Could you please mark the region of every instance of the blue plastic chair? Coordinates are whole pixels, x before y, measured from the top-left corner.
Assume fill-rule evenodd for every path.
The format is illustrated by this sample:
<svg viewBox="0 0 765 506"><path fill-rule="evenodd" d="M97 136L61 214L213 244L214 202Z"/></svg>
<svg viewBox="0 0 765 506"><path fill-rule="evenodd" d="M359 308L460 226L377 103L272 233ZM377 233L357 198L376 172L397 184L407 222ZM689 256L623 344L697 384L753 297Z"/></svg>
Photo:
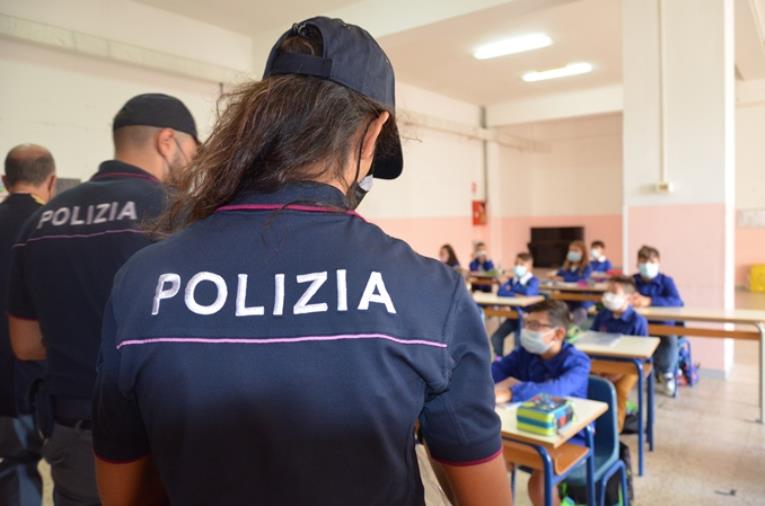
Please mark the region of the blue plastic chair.
<svg viewBox="0 0 765 506"><path fill-rule="evenodd" d="M594 477L597 503L601 506L605 506L606 486L611 477L616 473L620 474L622 505L629 506L629 501L627 485L627 469L619 457L619 441L615 389L611 382L603 378L595 376L590 376L588 384L588 398L608 404L608 411L596 420L594 442L595 449L594 464ZM586 486L586 466L580 465L565 479L566 483L582 487Z"/></svg>

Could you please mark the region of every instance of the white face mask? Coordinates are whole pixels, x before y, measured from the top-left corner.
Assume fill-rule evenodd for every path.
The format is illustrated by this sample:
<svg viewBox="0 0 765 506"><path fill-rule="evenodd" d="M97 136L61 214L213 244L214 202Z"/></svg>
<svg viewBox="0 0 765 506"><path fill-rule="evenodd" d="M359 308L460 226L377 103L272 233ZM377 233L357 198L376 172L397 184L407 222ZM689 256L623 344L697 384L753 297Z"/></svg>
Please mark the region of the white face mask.
<svg viewBox="0 0 765 506"><path fill-rule="evenodd" d="M598 249L594 249L593 248L592 253L593 258L599 261L603 261L604 257L602 250Z"/></svg>
<svg viewBox="0 0 765 506"><path fill-rule="evenodd" d="M544 332L540 331L534 331L527 329L522 329L521 336L521 344L524 349L530 353L535 354L542 354L549 350L552 345L552 342L547 343L544 339Z"/></svg>
<svg viewBox="0 0 765 506"><path fill-rule="evenodd" d="M639 271L642 277L648 279L653 279L658 275L659 271L659 264L651 262L639 263Z"/></svg>
<svg viewBox="0 0 765 506"><path fill-rule="evenodd" d="M610 292L605 292L602 298L603 305L610 311L617 311L622 310L625 305L626 301L626 295L617 294Z"/></svg>
<svg viewBox="0 0 765 506"><path fill-rule="evenodd" d="M527 268L523 265L516 265L514 268L514 272L517 277L520 278L524 277L527 273Z"/></svg>

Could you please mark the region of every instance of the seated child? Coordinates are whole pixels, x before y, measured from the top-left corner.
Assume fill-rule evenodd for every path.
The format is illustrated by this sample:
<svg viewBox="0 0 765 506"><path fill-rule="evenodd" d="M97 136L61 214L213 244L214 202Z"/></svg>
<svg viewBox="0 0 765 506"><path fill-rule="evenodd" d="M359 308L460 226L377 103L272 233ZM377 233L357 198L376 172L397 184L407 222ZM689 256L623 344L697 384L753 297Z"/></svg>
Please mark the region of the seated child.
<svg viewBox="0 0 765 506"><path fill-rule="evenodd" d="M596 315L592 327L593 331L639 336L648 336L648 324L646 318L635 312L630 303L631 299L636 290L633 278L620 276L609 279L608 291L604 293L602 302L605 308ZM617 416L619 432L621 432L624 424L627 400L630 392L638 380L637 374L631 373L622 375L607 375L606 377L614 384L617 396Z"/></svg>
<svg viewBox="0 0 765 506"><path fill-rule="evenodd" d="M577 282L589 280L592 272L588 258L586 246L582 241L577 240L570 243L566 258L561 269L559 269L553 279L565 282ZM580 325L587 317L587 310L594 304L589 301L571 301L566 303L572 313L574 323Z"/></svg>
<svg viewBox="0 0 765 506"><path fill-rule="evenodd" d="M672 278L660 272L660 254L658 250L650 246L643 246L638 252L638 262L639 272L633 276L635 282L637 293L633 295L632 305L639 308L652 306L663 307L682 307L684 303ZM660 336L661 342L653 355L657 381L657 389L669 397L673 396L677 387L674 373L678 358L678 336ZM652 322L651 323L674 326L675 321L661 322Z"/></svg>
<svg viewBox="0 0 765 506"><path fill-rule="evenodd" d="M495 385L495 396L498 403L525 401L540 393L561 396L587 397L590 368L590 360L588 356L564 340L571 322L568 307L560 301L548 300L530 307L527 312L521 336L521 347L491 365L491 370ZM534 505L544 505L544 478L541 471L534 471L528 485L529 497ZM584 437L580 434L571 439L573 443L584 445ZM558 495L554 491L553 504L561 504Z"/></svg>
<svg viewBox="0 0 765 506"><path fill-rule="evenodd" d="M473 257L469 265L469 270L471 273L482 274L490 272L495 270L495 265L489 256L485 242L477 242L474 247ZM492 285L474 284L471 287L472 292L479 291L490 293L492 290Z"/></svg>
<svg viewBox="0 0 765 506"><path fill-rule="evenodd" d="M513 274L513 277L508 280L499 287L497 295L506 297L521 296L538 295L539 291L539 280L532 274L533 262L533 257L527 252L517 253ZM506 319L491 336L491 341L495 355L500 358L503 355L505 338L510 334L516 332L518 325L518 320L512 319Z"/></svg>
<svg viewBox="0 0 765 506"><path fill-rule="evenodd" d="M460 270L460 264L453 247L449 243L442 245L439 251L439 258L441 262L450 267L456 270Z"/></svg>
<svg viewBox="0 0 765 506"><path fill-rule="evenodd" d="M591 258L590 265L593 277L605 277L612 269L612 265L605 255L605 245L603 241L597 240L592 242L590 249L590 256Z"/></svg>

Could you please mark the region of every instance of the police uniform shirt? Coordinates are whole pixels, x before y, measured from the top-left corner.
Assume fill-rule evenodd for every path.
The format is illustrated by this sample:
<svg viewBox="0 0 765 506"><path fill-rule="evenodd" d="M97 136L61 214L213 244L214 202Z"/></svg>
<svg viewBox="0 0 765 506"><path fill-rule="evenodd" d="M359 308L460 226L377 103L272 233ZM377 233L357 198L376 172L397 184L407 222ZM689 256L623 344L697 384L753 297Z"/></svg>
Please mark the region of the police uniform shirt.
<svg viewBox="0 0 765 506"><path fill-rule="evenodd" d="M648 324L646 318L639 314L629 305L626 310L619 315L607 309L602 309L596 316L591 327L594 331L613 333L624 335L644 336L648 336Z"/></svg>
<svg viewBox="0 0 765 506"><path fill-rule="evenodd" d="M12 247L24 223L41 205L30 193L15 193L8 196L0 205L0 415L13 416L19 411L25 415L31 410L26 400L26 394L31 382L43 372L43 364L36 362L23 362L14 360L9 338L7 315L8 305L8 282Z"/></svg>
<svg viewBox="0 0 765 506"><path fill-rule="evenodd" d="M142 221L157 216L165 204L164 191L158 180L139 168L117 161L108 161L101 164L98 171L91 180L61 194L40 209L27 221L13 250L9 312L14 317L39 321L47 351L49 388L56 401L56 416L70 418L89 418L103 313L115 273L133 253L149 244L150 240L141 228Z"/></svg>
<svg viewBox="0 0 765 506"><path fill-rule="evenodd" d="M101 360L94 401L94 451L105 461L133 461L150 453L172 504L307 504L422 505L424 497L413 445L417 418L434 459L453 464L475 464L494 457L501 451L500 424L495 412L486 334L477 308L457 273L433 259L427 259L354 213L340 209L345 197L334 187L306 183L287 186L272 194L249 194L181 232L136 254L118 274L105 318Z"/></svg>

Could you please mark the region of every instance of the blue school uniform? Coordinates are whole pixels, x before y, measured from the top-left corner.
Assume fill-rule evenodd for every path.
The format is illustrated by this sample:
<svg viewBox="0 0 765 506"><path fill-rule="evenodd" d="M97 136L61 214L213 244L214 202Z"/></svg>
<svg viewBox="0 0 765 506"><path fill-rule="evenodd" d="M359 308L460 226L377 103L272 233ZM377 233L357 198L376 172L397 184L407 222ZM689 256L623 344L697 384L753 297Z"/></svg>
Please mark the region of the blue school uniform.
<svg viewBox="0 0 765 506"><path fill-rule="evenodd" d="M495 362L491 366L492 378L496 384L510 376L522 382L511 387L512 397L511 402L522 402L542 393L557 396L569 396L583 398L587 398L591 360L586 354L568 343L564 343L559 353L548 360L544 360L540 355L530 353L523 348L519 348L500 360ZM575 437L578 444L584 444L584 437L582 433Z"/></svg>
<svg viewBox="0 0 765 506"><path fill-rule="evenodd" d="M584 269L580 271L578 267L574 269L564 269L562 268L558 270L557 275L562 278L564 282L574 283L589 279L592 273L592 269L590 265L586 265ZM590 301L568 301L567 304L570 310L573 311L579 308L588 309L594 304Z"/></svg>
<svg viewBox="0 0 765 506"><path fill-rule="evenodd" d="M613 333L624 335L644 336L648 336L648 324L646 318L639 314L629 305L621 315L617 315L613 312L607 309L601 310L596 316L591 328L595 331Z"/></svg>
<svg viewBox="0 0 765 506"><path fill-rule="evenodd" d="M514 277L501 285L498 290L497 295L509 297L515 295L524 296L539 295L539 280L532 273L527 273L523 278Z"/></svg>
<svg viewBox="0 0 765 506"><path fill-rule="evenodd" d="M495 411L486 335L479 312L460 275L440 262L417 255L411 248L345 208L345 195L330 185L293 183L271 194L243 193L211 216L134 256L116 276L111 300L106 309L99 374L94 399L94 451L103 460L132 461L151 454L171 504L373 504L424 505L424 496L415 453L413 430L418 419L433 458L447 463L469 465L497 456L501 450L500 423Z"/></svg>
<svg viewBox="0 0 765 506"><path fill-rule="evenodd" d="M591 271L594 272L607 273L612 270L612 263L607 258L602 261L596 260L591 260L590 265Z"/></svg>
<svg viewBox="0 0 765 506"><path fill-rule="evenodd" d="M532 273L528 273L521 278L515 277L502 284L498 290L497 295L502 296L527 296L539 294L539 280ZM504 351L504 342L506 337L510 334L517 331L518 327L518 320L514 319L506 319L491 336L491 341L494 352L496 356L502 356Z"/></svg>
<svg viewBox="0 0 765 506"><path fill-rule="evenodd" d="M638 272L633 277L638 293L651 299L651 306L660 307L682 307L684 303L674 282L673 278L662 273L650 280L646 279ZM660 344L654 354L654 359L657 372L667 375L674 374L678 358L677 341L677 336L662 336ZM674 321L650 321L649 323L672 326L677 323Z"/></svg>
<svg viewBox="0 0 765 506"><path fill-rule="evenodd" d="M495 270L495 266L492 260L487 260L481 263L478 259L473 259L469 265L469 269L471 273L482 273L489 272ZM471 287L472 291L479 291L489 293L493 290L491 286L479 285L473 284Z"/></svg>

